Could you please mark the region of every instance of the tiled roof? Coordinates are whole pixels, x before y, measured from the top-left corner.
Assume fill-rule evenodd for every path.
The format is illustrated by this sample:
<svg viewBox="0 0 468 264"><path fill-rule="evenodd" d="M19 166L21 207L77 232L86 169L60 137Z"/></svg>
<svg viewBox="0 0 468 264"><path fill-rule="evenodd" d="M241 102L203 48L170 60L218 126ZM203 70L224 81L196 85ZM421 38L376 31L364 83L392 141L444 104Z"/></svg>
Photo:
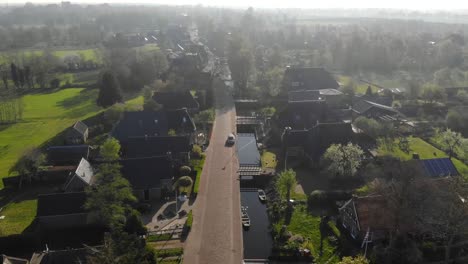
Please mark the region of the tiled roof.
<svg viewBox="0 0 468 264"><path fill-rule="evenodd" d="M192 146L190 143L190 138L187 136L165 136L163 137L133 137L126 140L122 142L122 156L125 158L139 158L156 156L165 155L169 152L173 154L184 152L190 152Z"/></svg>
<svg viewBox="0 0 468 264"><path fill-rule="evenodd" d="M374 196L358 197L354 198L354 204L358 218L360 228L361 232L366 232L368 228L372 231L379 230L389 230L393 228L395 223L395 220L390 211L389 205L384 196L376 195Z"/></svg>
<svg viewBox="0 0 468 264"><path fill-rule="evenodd" d="M172 164L165 155L161 157L141 158L128 159L122 160L120 162L122 166L121 170L124 177L129 181L133 188L138 189L148 189L161 187L161 180L165 179L169 179L173 178L174 174L174 170Z"/></svg>
<svg viewBox="0 0 468 264"><path fill-rule="evenodd" d="M126 140L131 137L158 136L167 136L170 129L173 129L177 131L182 131L187 133L195 131L195 126L191 118L186 109L180 109L182 110L164 111L145 111L125 112L122 118L111 134L120 141Z"/></svg>
<svg viewBox="0 0 468 264"><path fill-rule="evenodd" d="M380 109L397 114L398 114L398 111L391 107L380 104L365 100L359 100L353 104L353 110L359 114L363 114L367 112L369 110L373 108L377 108Z"/></svg>
<svg viewBox="0 0 468 264"><path fill-rule="evenodd" d="M80 121L78 121L74 124L73 129L75 130L81 134L84 135L88 129L88 126L82 122Z"/></svg>
<svg viewBox="0 0 468 264"><path fill-rule="evenodd" d="M57 165L55 164L68 165L75 165L80 162L82 158L88 159L90 150L90 147L87 145L70 145L68 146L52 146L47 149L48 161L52 164Z"/></svg>
<svg viewBox="0 0 468 264"><path fill-rule="evenodd" d="M189 90L185 92L158 92L154 94L153 99L159 104L163 105L165 109L180 109L185 108L189 109L198 108L199 106L198 102L194 99Z"/></svg>
<svg viewBox="0 0 468 264"><path fill-rule="evenodd" d="M41 195L38 196L37 215L38 217L49 216L62 215L84 213L85 211L84 207L86 200L86 192L73 192L71 193L60 193Z"/></svg>
<svg viewBox="0 0 468 264"><path fill-rule="evenodd" d="M321 96L320 91L316 90L302 90L300 91L294 91L288 92L288 101L289 103L300 102L322 101L325 99Z"/></svg>
<svg viewBox="0 0 468 264"><path fill-rule="evenodd" d="M339 88L339 85L333 77L329 72L322 68L295 67L288 67L285 72L285 79L289 82L298 82L300 86L294 87L290 87L294 90L315 90L326 89L330 88L335 89Z"/></svg>

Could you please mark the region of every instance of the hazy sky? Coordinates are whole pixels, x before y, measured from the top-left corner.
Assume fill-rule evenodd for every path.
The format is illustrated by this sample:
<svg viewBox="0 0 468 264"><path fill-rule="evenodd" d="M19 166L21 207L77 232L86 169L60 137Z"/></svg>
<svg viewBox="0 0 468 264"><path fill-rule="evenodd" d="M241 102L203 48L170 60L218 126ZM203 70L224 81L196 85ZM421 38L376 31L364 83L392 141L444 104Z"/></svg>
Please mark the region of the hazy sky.
<svg viewBox="0 0 468 264"><path fill-rule="evenodd" d="M384 1L380 0L79 0L71 2L80 3L143 3L166 4L177 4L175 5L188 4L194 5L198 4L214 6L230 6L245 7L250 6L257 7L280 8L284 7L291 8L295 8L299 7L306 8L385 8L431 10L449 10L468 9L468 0L428 0L424 1L420 0L388 0ZM10 3L12 4L25 3L25 0L0 0L2 4ZM61 1L41 0L31 0L28 2L37 3L44 3L59 2Z"/></svg>

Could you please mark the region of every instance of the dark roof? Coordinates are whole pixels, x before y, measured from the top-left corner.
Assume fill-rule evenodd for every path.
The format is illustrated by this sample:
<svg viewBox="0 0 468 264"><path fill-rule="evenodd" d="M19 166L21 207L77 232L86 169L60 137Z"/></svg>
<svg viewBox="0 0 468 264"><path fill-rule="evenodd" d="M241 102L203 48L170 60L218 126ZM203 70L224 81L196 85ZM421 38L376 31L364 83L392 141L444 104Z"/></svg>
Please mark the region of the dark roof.
<svg viewBox="0 0 468 264"><path fill-rule="evenodd" d="M88 129L88 126L82 122L81 121L77 121L73 126L72 128L81 134L84 135Z"/></svg>
<svg viewBox="0 0 468 264"><path fill-rule="evenodd" d="M87 258L89 250L85 248L80 249L56 250L54 250L34 253L31 259L31 264L51 264L70 263L70 264L74 263L78 263L83 264L87 263Z"/></svg>
<svg viewBox="0 0 468 264"><path fill-rule="evenodd" d="M288 101L289 103L300 102L321 101L325 100L323 99L325 98L321 96L320 91L316 90L303 90L299 91L294 91L288 92Z"/></svg>
<svg viewBox="0 0 468 264"><path fill-rule="evenodd" d="M52 164L70 164L75 165L80 162L82 158L88 159L90 150L90 147L87 145L70 145L68 146L52 146L47 149L48 161Z"/></svg>
<svg viewBox="0 0 468 264"><path fill-rule="evenodd" d="M131 137L158 136L167 136L170 129L173 129L179 132L190 133L195 131L195 126L191 118L186 109L179 109L181 110L165 111L145 111L125 112L122 118L111 134L116 138L121 141L125 140Z"/></svg>
<svg viewBox="0 0 468 264"><path fill-rule="evenodd" d="M173 154L184 152L190 152L192 146L190 142L190 138L187 136L165 136L163 137L135 137L129 138L122 143L122 156L126 158L139 158L157 156L166 155L169 151Z"/></svg>
<svg viewBox="0 0 468 264"><path fill-rule="evenodd" d="M448 158L437 158L433 159L426 159L420 160L420 162L425 171L427 176L432 177L458 176L459 174L457 170L452 161Z"/></svg>
<svg viewBox="0 0 468 264"><path fill-rule="evenodd" d="M240 165L261 165L260 154L257 147L257 143L256 139L255 134L247 133L242 133L237 135L237 151Z"/></svg>
<svg viewBox="0 0 468 264"><path fill-rule="evenodd" d="M353 140L353 133L351 123L321 123L308 130L295 130L285 131L283 138L283 144L287 147L303 147L308 156L313 159L318 159L326 150L331 144L347 144Z"/></svg>
<svg viewBox="0 0 468 264"><path fill-rule="evenodd" d="M296 90L317 90L326 89L330 88L335 89L339 88L339 85L331 74L322 68L295 67L288 67L285 72L285 78L289 83L287 84L291 89ZM299 86L295 87L291 87L291 82L298 82Z"/></svg>
<svg viewBox="0 0 468 264"><path fill-rule="evenodd" d="M393 108L389 106L387 106L373 102L365 100L358 100L357 102L353 103L353 107L352 107L355 112L359 114L364 114L371 109L375 108L389 112L394 114L398 114L399 112Z"/></svg>
<svg viewBox="0 0 468 264"><path fill-rule="evenodd" d="M20 258L12 257L5 255L0 255L0 260L2 264L28 264L29 262L28 260Z"/></svg>
<svg viewBox="0 0 468 264"><path fill-rule="evenodd" d="M161 179L169 179L173 178L174 174L174 170L172 164L165 155L161 157L141 158L129 159L121 160L120 162L122 166L121 170L123 175L130 183L134 189L142 189L157 188L161 186Z"/></svg>
<svg viewBox="0 0 468 264"><path fill-rule="evenodd" d="M189 90L185 92L156 92L152 98L159 104L163 105L165 109L180 109L184 108L191 109L195 109L199 107L198 103L193 97Z"/></svg>
<svg viewBox="0 0 468 264"><path fill-rule="evenodd" d="M284 144L288 147L302 147L307 140L309 132L308 130L292 130L288 131L285 131L285 132L282 139Z"/></svg>
<svg viewBox="0 0 468 264"><path fill-rule="evenodd" d="M41 195L38 196L37 215L38 217L51 216L73 214L77 214L85 212L84 206L86 201L86 192L75 192L73 193L60 193Z"/></svg>

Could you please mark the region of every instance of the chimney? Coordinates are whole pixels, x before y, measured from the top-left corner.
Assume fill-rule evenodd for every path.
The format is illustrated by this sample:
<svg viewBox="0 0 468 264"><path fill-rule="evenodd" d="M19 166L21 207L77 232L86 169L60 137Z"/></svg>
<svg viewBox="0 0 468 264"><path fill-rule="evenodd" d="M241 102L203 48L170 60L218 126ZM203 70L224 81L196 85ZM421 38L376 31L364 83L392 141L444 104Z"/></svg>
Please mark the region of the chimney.
<svg viewBox="0 0 468 264"><path fill-rule="evenodd" d="M419 160L420 159L420 155L417 153L413 153L412 156L414 160Z"/></svg>

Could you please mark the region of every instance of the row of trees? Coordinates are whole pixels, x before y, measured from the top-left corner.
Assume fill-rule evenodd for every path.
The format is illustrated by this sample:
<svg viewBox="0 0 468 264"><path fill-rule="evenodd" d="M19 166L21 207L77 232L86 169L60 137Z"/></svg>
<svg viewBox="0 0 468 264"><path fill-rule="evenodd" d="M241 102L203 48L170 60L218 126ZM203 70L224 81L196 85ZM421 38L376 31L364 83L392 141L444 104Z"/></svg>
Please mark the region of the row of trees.
<svg viewBox="0 0 468 264"><path fill-rule="evenodd" d="M86 190L88 198L84 207L90 211L90 220L101 224L109 229L110 231L105 238L103 247L92 249L97 254L92 254L89 258L90 263L143 263L147 264L156 263L155 252L147 246L141 235L146 234L146 229L140 219L139 214L132 206L137 200L133 194L130 184L121 174L120 165L116 160L119 159L120 145L117 140L110 138L103 143L100 149L100 155L105 163L98 165L95 183Z"/></svg>
<svg viewBox="0 0 468 264"><path fill-rule="evenodd" d="M16 123L17 122L22 119L23 115L23 113L24 105L21 97L16 97L12 98L10 97L6 97L8 98L0 99L0 124Z"/></svg>

